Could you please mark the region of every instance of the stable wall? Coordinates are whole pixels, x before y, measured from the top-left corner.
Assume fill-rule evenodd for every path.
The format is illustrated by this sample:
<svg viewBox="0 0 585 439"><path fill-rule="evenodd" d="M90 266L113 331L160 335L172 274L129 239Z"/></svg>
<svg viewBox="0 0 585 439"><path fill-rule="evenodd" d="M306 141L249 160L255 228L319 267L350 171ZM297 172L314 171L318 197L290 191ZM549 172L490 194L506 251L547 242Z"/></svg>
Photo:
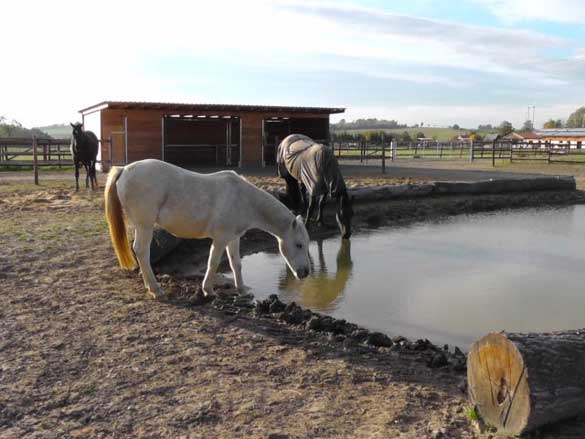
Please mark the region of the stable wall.
<svg viewBox="0 0 585 439"><path fill-rule="evenodd" d="M229 112L172 112L160 110L122 109L103 109L101 115L102 155L104 160L109 160L111 148L111 159L113 165L120 165L147 158L162 159L162 116L173 114L202 114L224 116L230 115L239 117L241 122L241 138L239 167L263 165L262 149L263 139L263 120L275 117L288 117L296 119L305 119L309 118L329 120L329 114L299 113L289 113Z"/></svg>

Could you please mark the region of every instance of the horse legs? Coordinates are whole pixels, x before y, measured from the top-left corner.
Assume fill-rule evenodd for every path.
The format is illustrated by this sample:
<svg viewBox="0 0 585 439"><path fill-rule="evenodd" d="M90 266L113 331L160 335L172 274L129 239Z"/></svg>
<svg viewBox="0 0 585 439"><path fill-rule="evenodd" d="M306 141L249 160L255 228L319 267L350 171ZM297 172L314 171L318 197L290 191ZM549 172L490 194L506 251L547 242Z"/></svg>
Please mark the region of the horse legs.
<svg viewBox="0 0 585 439"><path fill-rule="evenodd" d="M76 191L79 191L79 170L80 164L78 160L74 161L75 169L76 188Z"/></svg>
<svg viewBox="0 0 585 439"><path fill-rule="evenodd" d="M96 171L96 163L94 160L92 167L92 172L95 185L95 190L98 190L99 188Z"/></svg>
<svg viewBox="0 0 585 439"><path fill-rule="evenodd" d="M207 269L202 286L203 292L206 296L213 295L213 282L215 278L215 274L221 260L221 258L225 249L226 245L215 240L214 239L211 246L209 256Z"/></svg>
<svg viewBox="0 0 585 439"><path fill-rule="evenodd" d="M309 204L307 210L305 221L306 226L310 221L313 215L314 210L317 203L316 202L316 197L310 195L308 198L309 200Z"/></svg>
<svg viewBox="0 0 585 439"><path fill-rule="evenodd" d="M318 208L317 222L321 227L325 227L324 215L323 214L324 207L326 202L327 194L319 195Z"/></svg>
<svg viewBox="0 0 585 439"><path fill-rule="evenodd" d="M86 189L90 188L89 187L89 182L91 170L90 165L84 163L84 167L86 171Z"/></svg>
<svg viewBox="0 0 585 439"><path fill-rule="evenodd" d="M304 184L300 183L299 186L300 193L302 204L302 208L305 209L306 209L308 205L307 190Z"/></svg>
<svg viewBox="0 0 585 439"><path fill-rule="evenodd" d="M133 248L141 270L145 286L149 294L158 299L162 298L164 294L157 281L151 267L150 260L150 248L153 235L153 225L148 226L136 226Z"/></svg>
<svg viewBox="0 0 585 439"><path fill-rule="evenodd" d="M235 282L235 286L238 290L244 286L242 276L242 267L240 257L240 239L239 237L227 244L227 253L229 261L234 277Z"/></svg>
<svg viewBox="0 0 585 439"><path fill-rule="evenodd" d="M301 208L300 192L299 185L296 179L289 175L285 175L285 180L287 188L287 194L292 204L292 211L299 211Z"/></svg>
<svg viewBox="0 0 585 439"><path fill-rule="evenodd" d="M90 173L90 181L92 190L97 190L98 186L96 174L96 170L95 165L96 167L96 163L93 159L90 163L89 167Z"/></svg>

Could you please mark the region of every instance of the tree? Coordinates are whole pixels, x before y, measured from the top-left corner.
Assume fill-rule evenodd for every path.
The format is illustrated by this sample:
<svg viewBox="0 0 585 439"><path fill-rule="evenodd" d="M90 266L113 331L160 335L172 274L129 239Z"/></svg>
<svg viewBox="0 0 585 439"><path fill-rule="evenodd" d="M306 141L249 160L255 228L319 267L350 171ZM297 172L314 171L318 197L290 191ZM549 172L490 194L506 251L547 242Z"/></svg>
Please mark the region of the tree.
<svg viewBox="0 0 585 439"><path fill-rule="evenodd" d="M454 124L452 127L452 129L459 130L460 128L461 127L457 124Z"/></svg>
<svg viewBox="0 0 585 439"><path fill-rule="evenodd" d="M426 137L424 133L420 131L416 134L416 138L418 139L420 138L424 138Z"/></svg>
<svg viewBox="0 0 585 439"><path fill-rule="evenodd" d="M411 136L410 135L407 131L404 131L400 137L400 139L401 141L406 143L407 142L411 142L412 140Z"/></svg>
<svg viewBox="0 0 585 439"><path fill-rule="evenodd" d="M512 123L508 121L504 121L499 125L498 129L498 133L502 136L505 136L509 134L514 131L514 129Z"/></svg>
<svg viewBox="0 0 585 439"><path fill-rule="evenodd" d="M532 121L530 120L526 120L523 125L522 130L524 132L532 132L534 131L534 127Z"/></svg>
<svg viewBox="0 0 585 439"><path fill-rule="evenodd" d="M549 129L562 128L563 126L562 122L559 118L558 120L549 119L548 121L544 123L543 128L545 129Z"/></svg>
<svg viewBox="0 0 585 439"><path fill-rule="evenodd" d="M566 125L567 128L585 128L585 107L581 107L571 114L567 120Z"/></svg>
<svg viewBox="0 0 585 439"><path fill-rule="evenodd" d="M494 127L490 124L482 125L481 124L478 126L478 130L492 130L493 128Z"/></svg>

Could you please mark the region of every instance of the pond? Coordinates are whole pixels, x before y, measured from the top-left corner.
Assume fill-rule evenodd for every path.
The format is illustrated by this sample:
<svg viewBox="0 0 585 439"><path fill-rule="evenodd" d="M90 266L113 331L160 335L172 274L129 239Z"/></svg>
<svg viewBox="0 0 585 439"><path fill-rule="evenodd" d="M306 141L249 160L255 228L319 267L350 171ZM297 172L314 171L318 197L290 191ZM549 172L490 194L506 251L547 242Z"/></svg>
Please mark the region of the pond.
<svg viewBox="0 0 585 439"><path fill-rule="evenodd" d="M294 279L277 253L258 253L243 258L244 280L259 300L277 292L284 301L295 301L304 307L392 335L403 335L411 339L426 338L437 344L447 343L467 350L470 343L488 332L496 330L519 331L550 331L585 327L585 206L578 206L501 211L492 213L455 216L445 220L421 223L406 227L391 227L354 235L350 242L336 238L310 243L314 272L311 277L301 281Z"/></svg>

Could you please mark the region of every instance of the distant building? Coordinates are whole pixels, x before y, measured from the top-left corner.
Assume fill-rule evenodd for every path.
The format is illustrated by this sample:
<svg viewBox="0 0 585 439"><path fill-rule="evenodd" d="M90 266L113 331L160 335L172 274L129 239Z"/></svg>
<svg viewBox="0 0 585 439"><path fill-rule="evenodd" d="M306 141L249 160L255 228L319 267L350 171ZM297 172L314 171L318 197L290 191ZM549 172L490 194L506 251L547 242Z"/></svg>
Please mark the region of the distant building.
<svg viewBox="0 0 585 439"><path fill-rule="evenodd" d="M486 135L483 140L486 142L495 142L501 139L501 137L499 134L495 133L490 133Z"/></svg>
<svg viewBox="0 0 585 439"><path fill-rule="evenodd" d="M514 142L520 142L533 143L537 142L542 141L541 137L533 132L512 132L502 138L502 139L507 140Z"/></svg>
<svg viewBox="0 0 585 439"><path fill-rule="evenodd" d="M581 149L583 144L585 143L585 128L558 128L554 129L546 129L536 130L535 133L541 141L548 142L553 145L564 146L568 146L571 148Z"/></svg>

